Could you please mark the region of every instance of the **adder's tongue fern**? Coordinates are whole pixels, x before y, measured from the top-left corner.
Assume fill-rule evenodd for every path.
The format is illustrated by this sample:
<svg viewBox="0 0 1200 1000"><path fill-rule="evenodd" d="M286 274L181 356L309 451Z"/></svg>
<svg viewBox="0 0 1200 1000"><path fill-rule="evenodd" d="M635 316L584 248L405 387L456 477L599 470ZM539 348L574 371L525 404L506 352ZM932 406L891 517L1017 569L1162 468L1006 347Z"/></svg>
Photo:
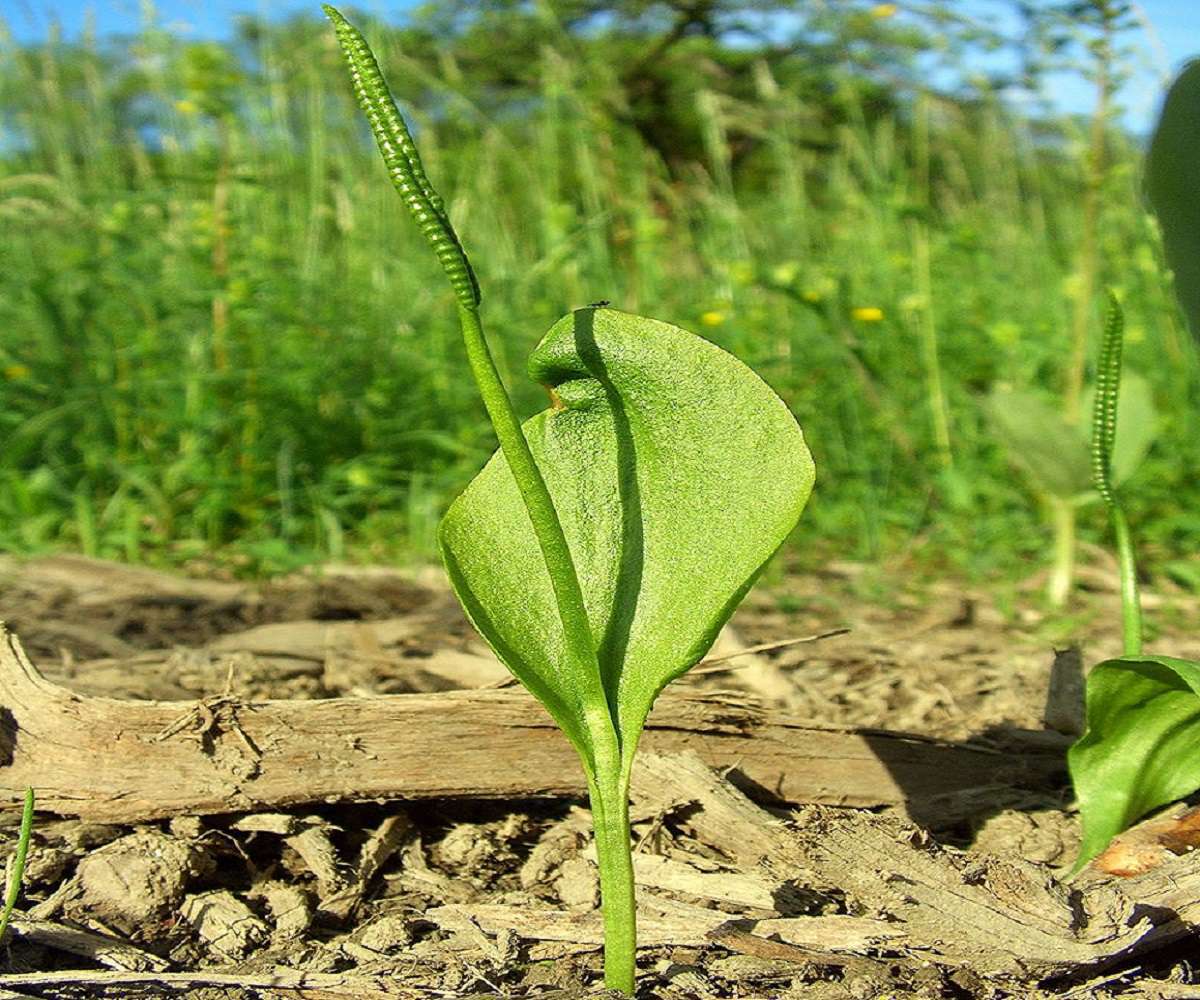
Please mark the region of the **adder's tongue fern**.
<svg viewBox="0 0 1200 1000"><path fill-rule="evenodd" d="M1110 508L1117 505L1111 479L1111 459L1116 433L1118 399L1122 362L1123 314L1119 303L1110 293L1108 309L1097 366L1092 428L1092 457L1093 481L1096 489Z"/></svg>
<svg viewBox="0 0 1200 1000"><path fill-rule="evenodd" d="M636 908L628 807L631 770L639 737L658 694L700 659L751 584L794 529L813 485L814 469L800 427L784 403L747 366L706 341L669 324L596 305L574 311L553 326L530 357L530 373L550 387L552 407L519 424L482 334L476 279L366 42L335 10L326 6L350 65L354 86L393 181L453 284L470 365L502 447L442 517L438 538L448 579L472 621L517 678L542 702L580 754L591 801L604 924L605 984L629 995L635 990ZM581 378L594 390L585 407L553 388Z"/></svg>

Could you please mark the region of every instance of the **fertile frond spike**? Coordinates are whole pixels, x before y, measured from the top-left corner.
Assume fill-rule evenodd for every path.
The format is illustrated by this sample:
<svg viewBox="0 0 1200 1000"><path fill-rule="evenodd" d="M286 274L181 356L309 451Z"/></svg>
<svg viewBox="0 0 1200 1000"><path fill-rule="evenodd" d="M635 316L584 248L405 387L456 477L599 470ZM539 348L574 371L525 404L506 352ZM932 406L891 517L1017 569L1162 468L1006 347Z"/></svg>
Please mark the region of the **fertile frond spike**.
<svg viewBox="0 0 1200 1000"><path fill-rule="evenodd" d="M481 300L473 269L445 212L443 200L433 188L424 171L417 149L402 115L397 108L373 53L361 33L334 7L324 4L323 10L332 23L350 69L354 94L367 119L394 186L442 265L460 302L469 308L476 308Z"/></svg>
<svg viewBox="0 0 1200 1000"><path fill-rule="evenodd" d="M1097 365L1096 386L1092 426L1092 463L1095 488L1110 507L1116 504L1112 483L1111 461L1116 435L1121 372L1124 324L1123 311L1114 294L1110 291L1101 347Z"/></svg>

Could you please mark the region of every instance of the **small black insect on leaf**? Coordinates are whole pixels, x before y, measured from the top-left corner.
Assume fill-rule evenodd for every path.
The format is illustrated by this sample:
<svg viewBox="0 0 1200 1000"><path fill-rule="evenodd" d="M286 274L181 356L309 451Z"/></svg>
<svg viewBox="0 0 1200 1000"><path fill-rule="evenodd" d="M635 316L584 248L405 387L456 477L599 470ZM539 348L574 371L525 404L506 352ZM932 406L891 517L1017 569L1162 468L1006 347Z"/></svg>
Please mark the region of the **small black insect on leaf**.
<svg viewBox="0 0 1200 1000"><path fill-rule="evenodd" d="M610 300L603 299L593 302L589 303L589 308L602 308L606 307L610 305Z"/></svg>

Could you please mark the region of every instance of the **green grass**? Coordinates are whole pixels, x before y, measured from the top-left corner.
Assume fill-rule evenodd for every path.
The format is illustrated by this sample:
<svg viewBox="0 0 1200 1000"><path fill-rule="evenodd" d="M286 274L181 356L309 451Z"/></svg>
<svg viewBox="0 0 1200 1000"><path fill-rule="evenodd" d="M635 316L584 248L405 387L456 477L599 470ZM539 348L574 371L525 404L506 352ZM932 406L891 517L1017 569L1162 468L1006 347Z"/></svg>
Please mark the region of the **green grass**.
<svg viewBox="0 0 1200 1000"><path fill-rule="evenodd" d="M261 37L248 76L224 49L148 31L134 41L137 66L103 45L0 46L0 113L11 127L0 160L0 549L23 553L59 549L170 565L215 559L258 573L321 559L428 559L439 514L495 447L462 357L451 294L386 179L353 106L332 37L315 26ZM478 267L488 328L522 413L542 407L546 397L523 377L524 357L563 312L597 299L694 329L745 359L781 392L804 426L819 470L818 487L792 551L793 559L915 559L980 577L1028 572L1046 563L1050 535L1037 503L989 433L978 400L996 382L1038 386L1057 397L1068 358L1085 176L1086 123L1057 122L1054 140L986 100L967 108L931 103L924 146L914 142L909 113L827 127L814 145L804 106L765 82L753 103L697 93L705 160L672 168L610 112L599 71L546 48L538 68L540 99L523 114L492 117L457 87L452 65L436 78L384 41L379 54L396 89L427 96L411 113L425 160ZM1100 282L1121 290L1128 319L1127 365L1150 378L1166 427L1129 492L1151 574L1185 563L1200 546L1199 372L1162 272L1157 236L1137 193L1139 151L1114 133L1099 225ZM734 151L728 136L751 129L763 137L747 156ZM1097 505L1083 516L1083 535L1102 538L1104 514Z"/></svg>

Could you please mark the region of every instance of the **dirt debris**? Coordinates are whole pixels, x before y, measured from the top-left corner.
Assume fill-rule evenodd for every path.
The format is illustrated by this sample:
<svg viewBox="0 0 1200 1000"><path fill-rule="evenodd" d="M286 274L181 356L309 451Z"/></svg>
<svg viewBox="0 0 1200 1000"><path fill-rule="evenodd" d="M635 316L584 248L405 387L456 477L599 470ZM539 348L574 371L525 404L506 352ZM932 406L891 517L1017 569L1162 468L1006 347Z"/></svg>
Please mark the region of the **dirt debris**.
<svg viewBox="0 0 1200 1000"><path fill-rule="evenodd" d="M246 957L250 952L266 943L270 935L268 925L256 915L251 908L231 893L223 889L187 896L180 908L180 917L193 929L199 940L200 945L217 958L228 961L237 961Z"/></svg>
<svg viewBox="0 0 1200 1000"><path fill-rule="evenodd" d="M1028 811L1004 810L986 819L976 834L972 844L973 850L1002 858L1015 856L1028 861L1044 865L1057 872L1063 871L1073 864L1080 842L1079 826L1076 814L1059 809L1033 809Z"/></svg>
<svg viewBox="0 0 1200 1000"><path fill-rule="evenodd" d="M158 831L149 829L135 832L86 855L79 863L75 876L79 895L64 908L68 915L85 923L92 922L138 941L152 941L164 923L178 910L188 885L211 869L211 859L188 843Z"/></svg>
<svg viewBox="0 0 1200 1000"><path fill-rule="evenodd" d="M589 815L583 805L566 801L433 801L320 805L224 815L183 815L136 827L39 816L22 904L0 988L17 989L17 976L76 974L75 985L43 978L35 996L151 996L144 981L96 979L97 960L127 975L198 976L184 996L270 996L262 982L282 969L312 977L326 996L424 996L599 997L600 951ZM971 915L1000 899L1051 927L1058 875L1073 855L1078 833L1061 786L999 808L983 794L968 816L945 821L824 808L759 814L749 827L710 796L712 785L690 790L677 768L634 804L644 943L639 959L643 997L965 998L1048 997L1039 980L978 952L954 959L954 937L984 945L970 928ZM229 781L253 771L254 753L237 734L239 715L220 699L357 697L493 687L506 678L434 578L342 568L258 587L231 581L197 581L65 557L22 565L0 559L0 608L53 679L89 695L180 700L181 731L228 754ZM884 606L854 597L855 582L837 575L775 593L756 592L736 617L734 641L748 646L849 625L849 635L732 660L685 682L700 691L731 690L831 724L910 730L956 739L1043 727L1057 635L998 612L986 596L934 591ZM1151 988L1186 988L1190 965L1166 958L1058 987L1100 997ZM949 872L966 907L930 915L931 899ZM1100 627L1096 655L1115 637Z"/></svg>
<svg viewBox="0 0 1200 1000"><path fill-rule="evenodd" d="M290 883L279 881L269 881L254 885L248 894L249 898L262 901L265 905L273 926L271 937L272 944L278 947L285 947L289 944L301 940L312 924L314 914L310 894Z"/></svg>

